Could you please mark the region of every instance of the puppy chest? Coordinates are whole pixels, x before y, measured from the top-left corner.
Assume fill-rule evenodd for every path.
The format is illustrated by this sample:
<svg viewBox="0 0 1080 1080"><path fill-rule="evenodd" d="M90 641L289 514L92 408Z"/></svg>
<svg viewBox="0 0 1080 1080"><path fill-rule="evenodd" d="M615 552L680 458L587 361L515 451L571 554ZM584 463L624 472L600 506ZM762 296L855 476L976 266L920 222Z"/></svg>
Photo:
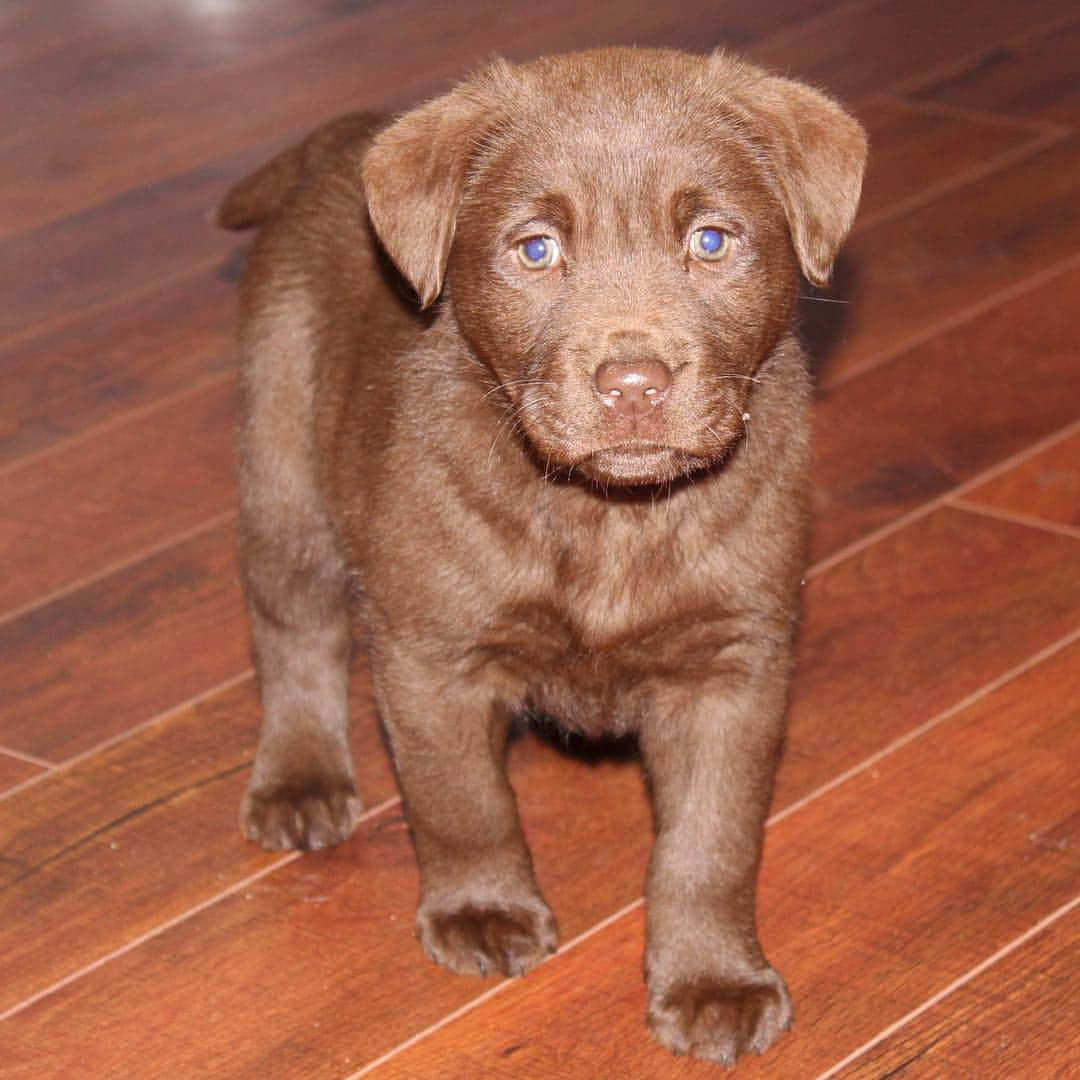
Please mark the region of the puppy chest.
<svg viewBox="0 0 1080 1080"><path fill-rule="evenodd" d="M655 687L707 678L729 653L737 632L718 605L686 606L659 614L654 607L643 607L636 619L630 609L591 610L588 621L555 604L518 604L501 612L489 625L473 652L475 664L501 683L511 685L518 704L549 716L567 727L589 734L633 730Z"/></svg>

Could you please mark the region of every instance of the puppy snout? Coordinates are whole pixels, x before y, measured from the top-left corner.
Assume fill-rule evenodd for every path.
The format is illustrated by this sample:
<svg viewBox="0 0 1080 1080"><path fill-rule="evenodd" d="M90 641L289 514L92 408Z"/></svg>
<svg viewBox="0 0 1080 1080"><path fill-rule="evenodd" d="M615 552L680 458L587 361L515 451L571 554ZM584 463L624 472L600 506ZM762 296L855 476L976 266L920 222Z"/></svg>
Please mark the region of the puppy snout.
<svg viewBox="0 0 1080 1080"><path fill-rule="evenodd" d="M613 409L618 416L633 419L648 415L651 410L662 403L671 385L671 371L662 361L654 359L645 360L611 361L599 366L594 375L594 384L603 404Z"/></svg>

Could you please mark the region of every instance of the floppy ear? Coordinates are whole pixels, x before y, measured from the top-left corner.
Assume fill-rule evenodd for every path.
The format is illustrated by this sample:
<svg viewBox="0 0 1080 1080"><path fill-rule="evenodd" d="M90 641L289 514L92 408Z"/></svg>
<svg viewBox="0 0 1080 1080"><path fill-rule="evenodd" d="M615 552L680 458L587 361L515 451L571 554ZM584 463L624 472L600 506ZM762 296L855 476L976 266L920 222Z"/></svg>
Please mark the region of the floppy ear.
<svg viewBox="0 0 1080 1080"><path fill-rule="evenodd" d="M805 276L817 286L827 283L839 248L851 226L857 208L867 154L867 138L861 125L836 102L807 85L754 70L757 77L743 81L739 97L752 133L768 154L778 183L796 253ZM710 62L727 66L733 61L715 53Z"/></svg>
<svg viewBox="0 0 1080 1080"><path fill-rule="evenodd" d="M400 272L412 284L426 309L439 295L455 228L457 212L471 160L493 111L496 81L510 70L500 61L478 77L460 85L451 92L405 114L375 138L362 163L362 179L370 217L377 234Z"/></svg>

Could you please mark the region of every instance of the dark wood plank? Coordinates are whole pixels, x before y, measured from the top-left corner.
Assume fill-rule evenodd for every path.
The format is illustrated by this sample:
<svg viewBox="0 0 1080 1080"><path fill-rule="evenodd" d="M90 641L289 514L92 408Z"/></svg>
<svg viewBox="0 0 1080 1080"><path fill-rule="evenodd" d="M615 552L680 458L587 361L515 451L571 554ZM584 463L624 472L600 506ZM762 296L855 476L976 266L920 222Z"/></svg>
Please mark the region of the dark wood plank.
<svg viewBox="0 0 1080 1080"><path fill-rule="evenodd" d="M1073 257L1080 246L1080 140L1072 139L1048 147L988 176L981 177L905 215L858 232L849 240L839 263L831 296L849 301L846 305L808 304L805 332L821 365L821 378L828 385L926 336L934 327L957 317L995 292L1006 290Z"/></svg>
<svg viewBox="0 0 1080 1080"><path fill-rule="evenodd" d="M220 155L222 146L243 147L309 127L337 112L358 108L396 108L446 87L496 52L517 58L591 45L633 43L707 48L728 40L743 42L765 29L836 5L836 0L770 0L754 5L720 7L705 0L683 0L679 5L656 5L643 0L600 0L588 5L561 0L543 5L508 5L497 0L471 0L447 6L420 0L401 0L364 8L349 19L305 35L284 46L260 51L221 70L200 74L180 87L168 82L102 108L63 119L0 146L5 167L0 185L0 233L43 224L135 187L155 183L172 173ZM424 57L423 63L387 64L387 57Z"/></svg>
<svg viewBox="0 0 1080 1080"><path fill-rule="evenodd" d="M769 830L761 878L761 921L766 950L790 983L796 1005L795 1028L766 1057L742 1062L739 1076L812 1076L836 1062L1072 897L1079 868L1080 817L1075 811L1080 785L1074 765L1080 741L1080 645L1052 658ZM643 1022L645 999L639 976L644 922L640 908L390 1061L372 1075L386 1078L568 1076L580 1054L595 1076L711 1076L715 1068L669 1058L647 1035ZM1035 837L1055 837L1059 842L1033 842Z"/></svg>
<svg viewBox="0 0 1080 1080"><path fill-rule="evenodd" d="M4 751L0 748L0 794L36 775L42 774L45 770L41 767ZM0 855L0 862L4 857Z"/></svg>
<svg viewBox="0 0 1080 1080"><path fill-rule="evenodd" d="M874 100L855 106L855 111L869 133L871 153L856 221L856 229L865 228L868 223L915 199L923 199L943 185L960 181L965 175L1032 144L1035 137L1029 126L1013 122L940 113L898 99L894 100Z"/></svg>
<svg viewBox="0 0 1080 1080"><path fill-rule="evenodd" d="M984 51L1038 32L1041 27L1062 25L1069 13L1059 0L1039 0L1021 7L1007 0L981 0L976 11L966 4L943 4L936 0L910 0L900 5L893 0L875 0L869 3L843 6L811 22L772 35L750 48L751 54L761 62L798 73L850 98L860 95L911 87L964 64Z"/></svg>
<svg viewBox="0 0 1080 1080"><path fill-rule="evenodd" d="M967 492L963 501L1074 528L1080 528L1080 434L1074 433L1008 471Z"/></svg>
<svg viewBox="0 0 1080 1080"><path fill-rule="evenodd" d="M1080 309L1080 269L1079 265L860 376L820 393L815 410L817 457L815 475L813 556L818 560L942 494L1075 420L1080 399L1080 331L1075 312ZM1029 477L1023 472L1016 480L1022 486ZM1053 470L1044 483L1059 475Z"/></svg>
<svg viewBox="0 0 1080 1080"><path fill-rule="evenodd" d="M1050 123L1072 125L1080 124L1080 80L1076 77L1080 64L1080 20L1046 35L1018 46L1002 45L979 57L976 62L950 76L925 85L914 96L918 99L968 109L976 109Z"/></svg>
<svg viewBox="0 0 1080 1080"><path fill-rule="evenodd" d="M243 605L235 567L232 526L218 526L128 568L123 573L104 578L0 626L0 743L47 760L61 761L245 670L249 663Z"/></svg>
<svg viewBox="0 0 1080 1080"><path fill-rule="evenodd" d="M846 1080L892 1077L997 1076L1050 1075L1066 1076L1051 1063L1080 1062L1080 1031L1066 999L1080 964L1080 913L1074 909L889 1037L836 1074Z"/></svg>
<svg viewBox="0 0 1080 1080"><path fill-rule="evenodd" d="M5 4L0 16L0 98L14 106L8 110L0 139L8 139L40 129L43 125L170 82L182 94L184 86L209 71L239 61L254 51L350 16L364 2L355 0L262 0L257 4L193 4L188 0L156 0L149 12L143 0L71 3L65 0L24 0Z"/></svg>
<svg viewBox="0 0 1080 1080"><path fill-rule="evenodd" d="M0 585L0 612L21 606L183 533L234 507L235 495L232 479L234 400L232 382L219 382L174 404L162 413L153 412L111 429L100 438L83 441L4 475L5 507L0 518L0 553L7 573Z"/></svg>
<svg viewBox="0 0 1080 1080"><path fill-rule="evenodd" d="M251 889L251 900L238 895L198 915L26 1010L9 1024L11 1046L49 1046L58 1068L96 1031L94 1068L122 1070L152 1051L164 1070L189 1070L194 1054L220 1056L225 1072L257 1071L271 1061L299 1075L334 1075L374 1058L484 990L485 984L452 977L425 961L410 932L417 885L412 852L400 823L388 816L334 853L293 863ZM1068 538L944 509L810 582L801 674L796 684L789 745L777 787L777 807L786 806L943 708L952 704L1066 632L1080 589L1075 542ZM636 897L650 840L649 814L633 764L569 762L531 737L516 744L510 761L540 879L568 939ZM621 1003L638 993L638 958L634 975L619 991ZM146 985L167 987L168 1005L141 992ZM182 1033L193 1029L205 1033L195 1046Z"/></svg>
<svg viewBox="0 0 1080 1080"><path fill-rule="evenodd" d="M134 939L281 860L242 839L237 823L239 802L255 747L259 709L251 677L228 689L170 715L106 749L57 772L0 803L0 879L5 917L0 923L0 948L5 958L5 977L0 986L0 1013ZM396 794L392 768L375 721L369 673L358 663L352 680L353 748L364 805L374 807Z"/></svg>
<svg viewBox="0 0 1080 1080"><path fill-rule="evenodd" d="M0 347L0 469L23 455L37 451L166 396L189 389L205 379L226 374L234 367L235 285L213 254L208 262L196 260L191 268L159 282L160 275L168 271L168 258L154 267L150 285L122 280L106 290L114 299L98 306L41 303L40 313L45 325ZM116 249L104 255L104 266L123 261ZM178 233L192 224L184 219L176 223ZM164 246L171 249L177 237L169 235Z"/></svg>
<svg viewBox="0 0 1080 1080"><path fill-rule="evenodd" d="M0 239L0 275L6 301L0 309L0 341L33 333L45 320L76 318L94 306L116 300L122 292L142 292L151 283L189 269L198 261L212 266L236 247L235 238L209 225L207 215L232 182L263 161L270 150L283 144L281 140L172 177L156 186L138 189L45 228L33 229Z"/></svg>
<svg viewBox="0 0 1080 1080"><path fill-rule="evenodd" d="M944 507L897 530L812 579L806 591L804 622L785 753L777 778L776 806L786 805L973 692L1073 630L1080 599L1080 541Z"/></svg>

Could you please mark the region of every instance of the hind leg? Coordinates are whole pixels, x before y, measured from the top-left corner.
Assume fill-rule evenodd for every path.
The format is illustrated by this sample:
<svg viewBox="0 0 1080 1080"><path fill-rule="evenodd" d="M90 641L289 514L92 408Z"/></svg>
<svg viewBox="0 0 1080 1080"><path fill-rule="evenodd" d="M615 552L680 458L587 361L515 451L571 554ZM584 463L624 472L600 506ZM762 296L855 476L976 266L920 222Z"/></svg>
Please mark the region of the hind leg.
<svg viewBox="0 0 1080 1080"><path fill-rule="evenodd" d="M360 807L348 742L348 667L351 643L346 597L346 568L317 483L311 432L313 400L310 357L304 353L303 323L284 313L285 327L262 324L247 337L256 339L259 348L249 347L245 375L245 416L241 434L241 556L264 719L252 777L242 804L241 823L247 837L269 849L319 849L341 842L352 830Z"/></svg>
<svg viewBox="0 0 1080 1080"><path fill-rule="evenodd" d="M269 849L319 849L338 843L351 833L359 807L348 743L347 691L350 638L339 567L300 568L288 565L280 551L270 556L262 545L250 545L261 548L257 556L248 555L247 580L253 644L263 709L263 722L253 774L242 804L241 819L245 835Z"/></svg>

